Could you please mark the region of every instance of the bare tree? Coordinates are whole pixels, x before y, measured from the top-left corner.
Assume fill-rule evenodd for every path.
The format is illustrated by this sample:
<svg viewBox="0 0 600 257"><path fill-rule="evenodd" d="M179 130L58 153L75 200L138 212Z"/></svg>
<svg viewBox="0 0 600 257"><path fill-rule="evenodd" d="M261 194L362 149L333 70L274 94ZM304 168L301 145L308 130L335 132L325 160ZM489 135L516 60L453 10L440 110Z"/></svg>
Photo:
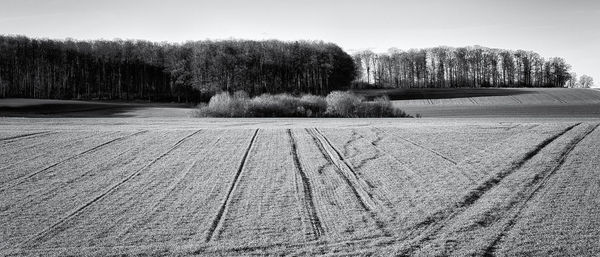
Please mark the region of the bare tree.
<svg viewBox="0 0 600 257"><path fill-rule="evenodd" d="M457 48L445 47L439 47L424 49L411 49L405 52L397 49L392 49L386 53L376 54L370 51L359 52L355 55L356 65L363 67L367 71L366 82L375 84L380 87L410 88L415 87L441 88L460 87L557 87L572 86L575 75L569 74L570 66L563 58L552 58L546 59L534 52L521 50L515 51L474 46ZM362 76L360 82L365 82Z"/></svg>
<svg viewBox="0 0 600 257"><path fill-rule="evenodd" d="M571 72L570 74L570 78L567 82L567 85L565 85L569 88L573 88L577 87L577 82L578 82L577 78L577 74L575 72Z"/></svg>
<svg viewBox="0 0 600 257"><path fill-rule="evenodd" d="M589 88L593 86L594 82L592 77L584 74L580 77L579 82L578 84L580 88Z"/></svg>

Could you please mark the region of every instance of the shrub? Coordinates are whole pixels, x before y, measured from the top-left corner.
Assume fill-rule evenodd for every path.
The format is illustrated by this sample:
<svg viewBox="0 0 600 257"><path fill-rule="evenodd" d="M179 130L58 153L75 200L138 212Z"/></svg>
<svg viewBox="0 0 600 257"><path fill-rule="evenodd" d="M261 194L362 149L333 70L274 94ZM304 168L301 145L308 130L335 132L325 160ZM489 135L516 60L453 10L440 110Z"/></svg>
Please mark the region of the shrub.
<svg viewBox="0 0 600 257"><path fill-rule="evenodd" d="M272 95L266 94L253 98L250 102L249 107L249 112L252 116L257 117L286 117L293 116L293 111L289 105L291 104L287 103L287 105L284 101L285 98L279 97Z"/></svg>
<svg viewBox="0 0 600 257"><path fill-rule="evenodd" d="M351 93L337 91L333 92L326 97L311 95L305 95L301 97L297 97L287 94L280 94L276 95L264 94L251 99L246 92L239 91L231 94L225 92L217 94L211 98L208 104L199 105L195 116L206 117L408 117L405 113L393 106L387 97L378 98L373 101L363 101L363 99Z"/></svg>
<svg viewBox="0 0 600 257"><path fill-rule="evenodd" d="M323 97L311 95L306 95L299 98L288 94L281 94L275 95L263 94L250 100L248 113L254 117L310 117L321 116L326 112L327 105Z"/></svg>
<svg viewBox="0 0 600 257"><path fill-rule="evenodd" d="M387 96L383 96L385 97L380 97L375 99L371 102L362 102L359 106L357 113L357 117L409 117L406 113L399 109L394 107Z"/></svg>
<svg viewBox="0 0 600 257"><path fill-rule="evenodd" d="M226 92L222 92L213 96L210 100L208 105L200 106L197 112L197 116L208 117L242 117L246 116L247 108L247 93L245 98L242 93L236 92L233 96Z"/></svg>
<svg viewBox="0 0 600 257"><path fill-rule="evenodd" d="M357 109L360 104L362 99L355 95L349 92L334 91L326 97L327 108L327 112L329 115L341 117L355 117Z"/></svg>
<svg viewBox="0 0 600 257"><path fill-rule="evenodd" d="M307 95L303 95L300 99L301 106L304 110L305 113L307 117L311 117L315 116L318 117L323 115L327 110L327 103L325 99L323 97L309 94Z"/></svg>

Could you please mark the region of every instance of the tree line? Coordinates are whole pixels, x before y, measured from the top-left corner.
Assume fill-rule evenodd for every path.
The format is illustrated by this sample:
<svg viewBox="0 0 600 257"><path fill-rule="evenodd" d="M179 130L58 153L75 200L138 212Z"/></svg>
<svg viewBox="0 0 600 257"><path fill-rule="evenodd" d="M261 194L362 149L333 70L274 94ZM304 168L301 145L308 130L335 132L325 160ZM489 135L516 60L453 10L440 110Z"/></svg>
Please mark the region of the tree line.
<svg viewBox="0 0 600 257"><path fill-rule="evenodd" d="M556 87L586 85L576 81L576 75L570 72L570 65L561 58L544 58L535 52L519 50L515 51L478 47L439 47L404 51L391 48L387 53L377 54L370 51L360 51L351 56L335 44L318 41L306 41L284 42L275 40L261 41L242 40L198 41L179 44L171 43L159 43L135 40L99 40L89 41L34 39L22 36L0 36L0 97L54 98L63 99L113 99L126 100L139 99L157 101L195 101L204 100L218 92L243 90L252 95L259 95L263 93L307 93L323 95L335 90L342 90L352 86L365 86L405 88L500 87Z"/></svg>
<svg viewBox="0 0 600 257"><path fill-rule="evenodd" d="M594 84L593 78L591 76L585 75L585 74L578 78L576 73L571 71L570 76L570 77L566 84L566 87L571 88L589 88L593 86Z"/></svg>
<svg viewBox="0 0 600 257"><path fill-rule="evenodd" d="M309 41L283 42L274 40L264 41L234 40L189 42L182 44L161 43L127 40L104 40L86 41L35 39L19 36L0 36L0 97L9 97L84 99L130 99L197 101L216 92L244 90L253 95L283 92L325 94L333 90L347 87L354 78L355 67L352 57L335 44Z"/></svg>
<svg viewBox="0 0 600 257"><path fill-rule="evenodd" d="M521 50L514 51L474 46L472 47L438 47L423 49L413 49L406 51L392 48L387 53L377 54L368 50L355 53L353 57L356 64L359 84L373 85L377 87L412 88L444 88L467 87L475 88L482 87L564 87L571 77L570 66L564 59L556 57L547 59L534 52Z"/></svg>

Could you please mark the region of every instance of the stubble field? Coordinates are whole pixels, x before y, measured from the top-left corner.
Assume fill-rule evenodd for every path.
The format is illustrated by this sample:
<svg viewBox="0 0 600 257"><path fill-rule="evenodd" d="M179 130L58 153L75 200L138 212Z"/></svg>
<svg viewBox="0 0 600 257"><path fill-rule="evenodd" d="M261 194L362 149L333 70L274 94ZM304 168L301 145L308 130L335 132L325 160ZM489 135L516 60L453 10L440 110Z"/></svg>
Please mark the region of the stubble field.
<svg viewBox="0 0 600 257"><path fill-rule="evenodd" d="M5 118L0 125L0 250L2 255L216 255L279 254L302 255L324 254L389 255L487 255L491 256L540 255L592 255L600 250L600 161L598 120L512 120L474 119L458 120L414 119L207 119L203 120L125 119L29 119Z"/></svg>

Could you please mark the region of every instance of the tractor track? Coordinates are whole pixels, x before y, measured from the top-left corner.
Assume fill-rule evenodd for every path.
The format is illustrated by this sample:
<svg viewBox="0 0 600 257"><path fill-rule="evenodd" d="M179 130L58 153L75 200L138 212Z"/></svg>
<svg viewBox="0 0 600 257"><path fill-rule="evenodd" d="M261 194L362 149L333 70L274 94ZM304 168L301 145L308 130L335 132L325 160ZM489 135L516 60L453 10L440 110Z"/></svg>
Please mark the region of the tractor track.
<svg viewBox="0 0 600 257"><path fill-rule="evenodd" d="M82 156L95 151L112 143L123 140L127 138L148 132L145 130L143 131L139 131L135 133L119 137L108 141L96 146L73 155L39 170L19 177L12 180L6 182L5 184L9 184L0 188L0 193L6 190L14 187L22 183L26 180L39 174L50 169L66 162Z"/></svg>
<svg viewBox="0 0 600 257"><path fill-rule="evenodd" d="M4 138L0 139L0 142L9 141L8 143L11 143L17 141L21 139L34 138L36 137L45 135L58 133L59 132L51 131L43 131L41 132L37 132L20 135Z"/></svg>
<svg viewBox="0 0 600 257"><path fill-rule="evenodd" d="M401 137L394 137L418 147L430 152L453 164L456 165L459 163L450 158L434 150L421 145L408 139ZM377 130L381 132L381 129L378 128Z"/></svg>
<svg viewBox="0 0 600 257"><path fill-rule="evenodd" d="M23 246L40 239L49 234L54 230L58 228L83 212L87 208L105 197L122 185L129 181L132 178L140 174L144 170L151 166L180 146L183 142L202 130L198 130L184 137L177 142L165 152L144 166L110 187L103 192L84 204L70 212L70 213L62 217L56 222L18 244L18 246L14 249L21 249ZM124 137L131 136L147 132L145 131L141 131L129 135ZM110 141L102 145L105 145L111 142L124 138L122 137Z"/></svg>
<svg viewBox="0 0 600 257"><path fill-rule="evenodd" d="M317 128L309 129L307 127L306 131L312 136L313 140L318 147L325 158L335 167L338 174L344 181L352 192L361 208L365 210L373 220L380 231L386 236L391 236L390 232L386 230L384 225L381 221L378 216L377 210L387 205L378 203L379 201L374 198L372 192L370 192L370 184L363 180L341 154L321 132Z"/></svg>
<svg viewBox="0 0 600 257"><path fill-rule="evenodd" d="M309 222L312 230L313 240L317 240L325 233L315 207L314 199L310 182L303 167L300 162L297 150L297 143L295 138L292 133L291 129L287 129L287 133L289 137L290 141L291 148L291 152L294 162L296 170L301 179L302 191L302 196L301 196L304 209L307 213Z"/></svg>
<svg viewBox="0 0 600 257"><path fill-rule="evenodd" d="M190 165L181 173L177 175L169 185L167 189L161 193L159 199L152 204L148 209L152 210L145 214L144 219L141 220L133 224L128 225L127 228L117 237L121 238L122 235L125 235L132 231L135 228L140 226L140 224L144 224L148 222L151 218L157 211L157 207L165 202L168 196L176 190L177 186L179 186L190 173L194 167L196 167L199 161L203 159L200 158L200 152L195 152L194 159ZM212 147L218 144L222 139L222 135L221 135L204 147Z"/></svg>
<svg viewBox="0 0 600 257"><path fill-rule="evenodd" d="M511 95L511 97L510 95L511 99L513 99L516 103L521 104L523 104L523 102L514 96Z"/></svg>
<svg viewBox="0 0 600 257"><path fill-rule="evenodd" d="M449 223L457 216L465 211L474 204L486 193L496 186L506 177L522 167L526 163L535 156L548 145L582 123L578 123L568 127L537 145L536 148L528 152L525 157L508 169L485 181L469 193L460 201L453 206L446 210L439 211L428 217L423 221L415 225L412 230L414 231L420 228L424 228L424 230L416 236L412 237L415 239L408 243L407 249L400 253L400 255L412 255L422 247L424 242L427 242Z"/></svg>
<svg viewBox="0 0 600 257"><path fill-rule="evenodd" d="M217 237L221 228L223 224L223 217L231 200L231 196L233 192L237 186L242 172L246 163L250 152L253 146L257 136L259 129L256 129L248 145L242 158L232 182L228 190L227 194L225 198L221 204L217 213L208 231L205 240L206 242L210 242L214 237L216 233Z"/></svg>
<svg viewBox="0 0 600 257"><path fill-rule="evenodd" d="M546 95L547 95L553 99L563 104L567 104L568 102L556 96L552 95L548 93L543 93Z"/></svg>
<svg viewBox="0 0 600 257"><path fill-rule="evenodd" d="M0 167L0 170L4 170L8 168L22 163L31 161L36 159L41 156L49 154L48 150L47 152L40 153L25 159L15 162L12 163L2 167ZM75 144L74 142L79 142L86 139L93 137L97 135L91 134L93 135L88 135L78 138L74 139L70 139L71 143L65 144L67 145L60 146L60 148L69 147ZM40 142L42 143L38 143L21 148L20 150L31 148L46 143L44 142ZM15 153L10 153L13 154Z"/></svg>
<svg viewBox="0 0 600 257"><path fill-rule="evenodd" d="M511 216L499 235L495 238L485 250L484 256L494 256L498 245L506 235L513 228L522 212L526 208L528 203L540 190L546 186L548 181L557 171L561 169L570 153L590 134L597 129L600 124L597 124L583 135L580 137L575 139L570 143L565 151L560 154L557 165L540 176L536 176L529 187L533 188L528 191L524 197L515 203L518 206L510 209L517 209L512 216Z"/></svg>

